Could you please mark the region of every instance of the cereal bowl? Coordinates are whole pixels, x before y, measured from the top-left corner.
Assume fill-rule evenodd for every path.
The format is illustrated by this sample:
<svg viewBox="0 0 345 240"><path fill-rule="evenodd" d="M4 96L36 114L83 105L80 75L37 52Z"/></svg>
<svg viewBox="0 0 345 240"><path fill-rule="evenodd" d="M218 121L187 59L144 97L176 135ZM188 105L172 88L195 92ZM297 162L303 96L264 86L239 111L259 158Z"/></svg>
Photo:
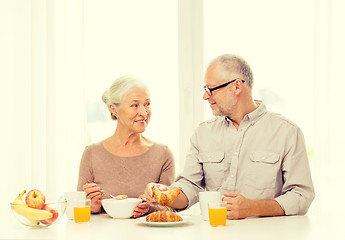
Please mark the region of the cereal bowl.
<svg viewBox="0 0 345 240"><path fill-rule="evenodd" d="M107 214L113 218L125 219L128 218L132 217L133 215L134 210L137 205L142 202L142 199L136 198L127 198L125 199L120 200L114 199L104 199L101 201L104 209Z"/></svg>

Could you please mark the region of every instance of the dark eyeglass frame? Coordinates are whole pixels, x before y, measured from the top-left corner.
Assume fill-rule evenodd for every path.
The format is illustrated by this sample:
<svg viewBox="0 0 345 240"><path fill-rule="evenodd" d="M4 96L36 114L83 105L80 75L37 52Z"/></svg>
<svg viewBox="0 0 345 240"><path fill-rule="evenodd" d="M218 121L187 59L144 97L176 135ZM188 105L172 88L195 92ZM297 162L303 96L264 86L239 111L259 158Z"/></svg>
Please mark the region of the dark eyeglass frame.
<svg viewBox="0 0 345 240"><path fill-rule="evenodd" d="M213 91L224 87L228 85L237 80L241 80L243 84L245 81L245 80L237 78L235 79L234 79L228 82L213 88L207 88L205 85L204 88L205 92L210 96L211 96Z"/></svg>

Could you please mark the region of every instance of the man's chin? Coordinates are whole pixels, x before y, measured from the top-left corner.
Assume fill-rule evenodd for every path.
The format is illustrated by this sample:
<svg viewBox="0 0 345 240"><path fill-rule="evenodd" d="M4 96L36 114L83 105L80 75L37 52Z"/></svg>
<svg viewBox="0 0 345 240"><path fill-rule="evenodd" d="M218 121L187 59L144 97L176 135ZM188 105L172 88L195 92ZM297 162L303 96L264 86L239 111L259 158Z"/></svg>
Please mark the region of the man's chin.
<svg viewBox="0 0 345 240"><path fill-rule="evenodd" d="M223 111L217 108L217 109L212 110L212 114L215 116L227 116L227 114Z"/></svg>
<svg viewBox="0 0 345 240"><path fill-rule="evenodd" d="M222 113L218 110L212 110L212 114L215 116L222 116Z"/></svg>

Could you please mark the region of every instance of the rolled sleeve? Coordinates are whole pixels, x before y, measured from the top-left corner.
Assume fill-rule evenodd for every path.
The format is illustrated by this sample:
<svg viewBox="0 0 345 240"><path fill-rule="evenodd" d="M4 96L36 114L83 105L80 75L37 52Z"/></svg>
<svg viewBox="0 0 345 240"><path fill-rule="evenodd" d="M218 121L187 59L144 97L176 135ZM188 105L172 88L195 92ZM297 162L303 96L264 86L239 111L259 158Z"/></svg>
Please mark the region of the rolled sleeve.
<svg viewBox="0 0 345 240"><path fill-rule="evenodd" d="M198 194L198 193L203 189L199 187L190 182L184 178L180 176L179 176L177 181L170 186L177 187L181 187L183 192L186 196L188 200L188 204L186 208L188 208L190 207L199 201Z"/></svg>
<svg viewBox="0 0 345 240"><path fill-rule="evenodd" d="M304 204L302 202L302 196L298 196L300 195L293 193L289 192L291 193L287 193L276 198L275 199L280 205L284 211L285 213L285 215L304 215L307 211L309 206L307 207L303 207Z"/></svg>

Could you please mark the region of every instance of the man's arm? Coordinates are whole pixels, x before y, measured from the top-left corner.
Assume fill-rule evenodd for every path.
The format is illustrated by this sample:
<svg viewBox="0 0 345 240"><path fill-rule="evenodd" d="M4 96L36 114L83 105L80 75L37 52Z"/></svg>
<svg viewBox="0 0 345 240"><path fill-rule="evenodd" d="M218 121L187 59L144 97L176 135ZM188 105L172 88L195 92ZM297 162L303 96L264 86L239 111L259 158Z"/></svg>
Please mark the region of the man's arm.
<svg viewBox="0 0 345 240"><path fill-rule="evenodd" d="M169 206L174 208L177 209L185 209L188 205L188 200L186 196L183 192L182 190L181 193L179 195L173 202L173 203Z"/></svg>
<svg viewBox="0 0 345 240"><path fill-rule="evenodd" d="M283 209L280 205L276 200L253 200L245 198L244 196L238 193L225 193L223 200L227 202L227 219L241 219L249 217L258 216L282 216L286 214Z"/></svg>
<svg viewBox="0 0 345 240"><path fill-rule="evenodd" d="M284 159L282 163L282 168L284 183L282 188L281 195L276 197L275 200L281 205L285 212L285 215L301 215L305 214L308 210L315 196L315 193L312 181L308 158L303 134L299 128L296 128L295 131L290 131L293 133L291 137L289 137L287 144L289 150Z"/></svg>

